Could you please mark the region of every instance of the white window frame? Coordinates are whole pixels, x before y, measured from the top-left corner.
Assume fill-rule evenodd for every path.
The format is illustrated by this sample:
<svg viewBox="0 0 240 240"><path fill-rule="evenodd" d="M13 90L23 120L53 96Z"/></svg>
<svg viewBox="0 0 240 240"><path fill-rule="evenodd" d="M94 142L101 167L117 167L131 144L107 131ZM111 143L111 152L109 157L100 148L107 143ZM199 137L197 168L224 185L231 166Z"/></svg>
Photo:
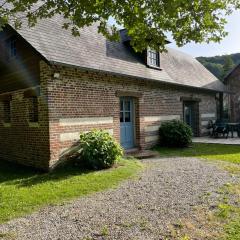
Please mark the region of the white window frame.
<svg viewBox="0 0 240 240"><path fill-rule="evenodd" d="M160 53L158 51L148 48L147 51L147 65L150 67L160 69ZM155 53L155 58L154 56Z"/></svg>

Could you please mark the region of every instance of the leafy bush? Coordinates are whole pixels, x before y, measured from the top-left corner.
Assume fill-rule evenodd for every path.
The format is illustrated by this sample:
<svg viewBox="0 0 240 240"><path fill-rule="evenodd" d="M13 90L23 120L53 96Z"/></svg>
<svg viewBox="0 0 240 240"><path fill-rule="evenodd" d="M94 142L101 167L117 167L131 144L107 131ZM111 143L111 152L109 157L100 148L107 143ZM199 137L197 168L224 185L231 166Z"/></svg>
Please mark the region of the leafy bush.
<svg viewBox="0 0 240 240"><path fill-rule="evenodd" d="M162 123L162 124L159 131L160 132L160 136L161 142L163 145L170 147L187 147L192 141L192 131L190 127L185 123L179 120L173 120L166 122Z"/></svg>
<svg viewBox="0 0 240 240"><path fill-rule="evenodd" d="M78 151L79 155L77 158L78 161L86 167L90 169L94 169L96 170L110 168L117 160L117 159L121 157L123 153L122 149L120 146L108 132L100 130L95 130L88 132L80 135L79 148L80 150Z"/></svg>

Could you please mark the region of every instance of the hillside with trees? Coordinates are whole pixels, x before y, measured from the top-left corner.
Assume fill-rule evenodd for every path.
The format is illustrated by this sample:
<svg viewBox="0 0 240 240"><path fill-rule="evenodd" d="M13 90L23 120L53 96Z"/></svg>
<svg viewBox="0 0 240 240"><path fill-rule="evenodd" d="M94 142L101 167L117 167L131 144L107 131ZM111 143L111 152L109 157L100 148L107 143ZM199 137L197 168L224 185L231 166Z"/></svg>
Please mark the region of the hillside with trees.
<svg viewBox="0 0 240 240"><path fill-rule="evenodd" d="M240 63L240 53L235 53L237 54L224 55L220 56L208 57L197 57L197 60L203 64L206 68L218 78L221 80L223 80L226 75L238 64Z"/></svg>

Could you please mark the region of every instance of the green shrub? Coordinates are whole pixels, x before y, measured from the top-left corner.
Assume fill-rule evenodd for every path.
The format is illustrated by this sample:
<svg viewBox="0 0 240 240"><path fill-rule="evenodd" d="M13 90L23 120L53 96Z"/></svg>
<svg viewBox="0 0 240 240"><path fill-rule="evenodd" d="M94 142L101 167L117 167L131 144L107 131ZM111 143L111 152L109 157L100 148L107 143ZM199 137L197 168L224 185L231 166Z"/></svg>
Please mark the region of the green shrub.
<svg viewBox="0 0 240 240"><path fill-rule="evenodd" d="M89 132L80 135L79 147L80 149L78 158L79 162L89 169L94 169L96 170L109 168L114 165L118 158L122 157L123 152L121 147L108 132L100 130L94 130Z"/></svg>
<svg viewBox="0 0 240 240"><path fill-rule="evenodd" d="M190 127L185 123L179 120L172 120L162 123L162 124L159 131L160 133L161 144L170 147L186 147L190 145L192 141L192 131Z"/></svg>

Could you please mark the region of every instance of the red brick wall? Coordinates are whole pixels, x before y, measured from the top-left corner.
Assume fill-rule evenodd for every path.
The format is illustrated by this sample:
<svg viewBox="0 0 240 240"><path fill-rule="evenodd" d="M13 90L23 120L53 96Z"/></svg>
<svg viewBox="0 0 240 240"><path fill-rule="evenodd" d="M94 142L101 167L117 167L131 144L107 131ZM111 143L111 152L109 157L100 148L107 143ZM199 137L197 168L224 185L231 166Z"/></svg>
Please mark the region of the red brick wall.
<svg viewBox="0 0 240 240"><path fill-rule="evenodd" d="M0 158L21 163L27 165L32 166L46 170L48 169L50 156L49 149L49 132L48 115L47 100L46 95L47 95L46 81L48 79L41 75L41 94L38 98L39 114L39 119L38 123L33 124L29 123L28 107L29 101L28 99L24 97L24 93L29 89L23 89L15 91L9 92L7 94L12 96L11 105L11 121L10 125L3 122L3 104L0 100Z"/></svg>
<svg viewBox="0 0 240 240"><path fill-rule="evenodd" d="M60 73L60 78L55 80L52 76L53 72L50 67L42 63L42 71L44 71L44 76L48 77L48 93L50 136L51 166L57 161L62 151L68 149L74 142L71 135L73 133L78 137L77 133L90 130L96 128L109 129L113 129L113 136L120 141L119 102L118 92L132 93L138 97L135 97L136 117L136 144L141 148L147 148L155 144L158 140L153 138L158 134L158 130L152 131L147 131L145 127L160 125L160 121L151 121L145 117L154 116L160 116L179 115L182 119L183 106L180 97L189 97L200 98L199 109L199 114L214 114L214 116L201 116L199 123L201 132L205 127L201 126L206 124L208 119L213 118L216 114L216 109L215 94L198 90L189 89L178 87L170 87L164 84L114 76L100 73L84 71L65 67L58 67L53 70ZM100 117L107 118L112 116L113 122L103 123L94 125L88 124L61 124L61 119L69 119L96 118Z"/></svg>
<svg viewBox="0 0 240 240"><path fill-rule="evenodd" d="M158 127L162 121L170 117L177 116L182 119L183 107L181 97L196 98L202 99L199 105L199 127L202 133L206 124L208 119L215 117L216 111L215 94L213 93L179 87L175 87L159 83L127 78L100 73L84 71L71 68L61 67L51 67L41 60L40 65L40 84L41 94L39 97L39 123L33 127L28 121L28 100L23 96L26 89L10 92L12 99L11 104L12 110L11 114L12 118L11 126L7 126L0 122L0 157L8 160L15 161L47 170L51 166L58 161L64 151L70 148L79 137L79 133L97 128L105 129L109 131L113 131L113 136L120 142L120 122L119 120L120 104L119 96L129 95L134 97L136 134L136 143L137 147L144 149L152 146L158 142ZM0 119L3 120L3 109L0 101ZM60 78L53 78L54 72L60 73Z"/></svg>

